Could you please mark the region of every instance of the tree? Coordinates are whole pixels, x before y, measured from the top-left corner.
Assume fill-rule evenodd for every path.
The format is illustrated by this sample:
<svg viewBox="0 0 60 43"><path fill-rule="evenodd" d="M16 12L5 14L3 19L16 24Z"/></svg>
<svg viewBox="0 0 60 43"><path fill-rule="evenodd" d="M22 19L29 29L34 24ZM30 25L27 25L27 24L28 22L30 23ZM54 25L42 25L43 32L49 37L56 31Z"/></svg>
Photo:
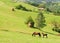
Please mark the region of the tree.
<svg viewBox="0 0 60 43"><path fill-rule="evenodd" d="M25 23L28 24L29 27L34 27L34 22L31 16L29 16Z"/></svg>
<svg viewBox="0 0 60 43"><path fill-rule="evenodd" d="M56 15L60 15L60 7L59 3L49 3L51 4L47 3L46 6L47 11L54 13Z"/></svg>
<svg viewBox="0 0 60 43"><path fill-rule="evenodd" d="M39 28L40 28L44 27L45 23L45 18L42 12L40 12L37 17L36 20L36 27Z"/></svg>
<svg viewBox="0 0 60 43"><path fill-rule="evenodd" d="M39 6L39 8L45 8L45 4L47 3L40 3Z"/></svg>

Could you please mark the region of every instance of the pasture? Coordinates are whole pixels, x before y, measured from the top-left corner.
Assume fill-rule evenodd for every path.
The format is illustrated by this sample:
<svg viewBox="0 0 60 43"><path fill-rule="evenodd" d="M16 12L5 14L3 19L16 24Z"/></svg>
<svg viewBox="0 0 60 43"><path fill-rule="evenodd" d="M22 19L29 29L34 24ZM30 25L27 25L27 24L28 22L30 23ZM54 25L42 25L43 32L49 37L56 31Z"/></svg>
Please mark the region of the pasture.
<svg viewBox="0 0 60 43"><path fill-rule="evenodd" d="M55 20L60 23L60 16L53 15L53 13L49 13L49 14L45 12L44 11L45 20L46 18L46 23L47 25L43 28L40 30L34 28L30 28L24 23L26 19L30 16L32 16L32 17L35 22L35 19L38 13L37 12L26 12L28 11L19 10L15 9L17 10L13 12L12 10L11 12L11 8L12 8L20 4L24 6L29 9L33 10L34 11L35 8L35 11L37 11L38 8L35 7L25 3L20 2L22 3L14 3L9 0L0 0L0 43L60 43L60 36L57 36L55 35L59 33L52 31L52 26L53 28L52 23L54 20ZM32 36L32 33L36 31L37 32L43 33L41 32L43 32L48 34L48 38L39 37L38 35L35 37Z"/></svg>

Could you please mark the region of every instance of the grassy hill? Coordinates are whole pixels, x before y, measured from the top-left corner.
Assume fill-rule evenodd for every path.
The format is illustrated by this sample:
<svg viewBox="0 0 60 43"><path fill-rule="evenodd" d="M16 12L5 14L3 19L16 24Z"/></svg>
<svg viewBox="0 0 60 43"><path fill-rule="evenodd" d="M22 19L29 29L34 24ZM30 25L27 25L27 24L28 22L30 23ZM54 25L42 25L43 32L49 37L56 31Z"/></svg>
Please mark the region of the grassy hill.
<svg viewBox="0 0 60 43"><path fill-rule="evenodd" d="M20 3L14 3L10 1L12 0L0 0L0 43L60 43L60 39L59 41L60 37L60 36L56 36L53 34L59 34L56 32L52 31L52 27L51 22L55 20L58 22L60 22L60 16L51 15L53 14L51 13L47 14L45 11L44 14L46 21L47 27L46 25L43 29L42 27L42 31L41 30L36 29L32 28L29 28L29 27L24 24L26 23L24 23L26 19L30 16L32 16L32 17L34 20L35 22L35 19L38 13L36 12L30 12L19 10L13 11L15 12L11 11L11 7L12 8L20 4L27 8L28 9L34 10L34 8L37 12L37 8L28 4L22 2ZM48 38L42 38L41 36L41 38L37 36L35 37L33 37L31 36L32 32L35 32L33 31L42 32L45 31L43 32L47 32L48 36Z"/></svg>

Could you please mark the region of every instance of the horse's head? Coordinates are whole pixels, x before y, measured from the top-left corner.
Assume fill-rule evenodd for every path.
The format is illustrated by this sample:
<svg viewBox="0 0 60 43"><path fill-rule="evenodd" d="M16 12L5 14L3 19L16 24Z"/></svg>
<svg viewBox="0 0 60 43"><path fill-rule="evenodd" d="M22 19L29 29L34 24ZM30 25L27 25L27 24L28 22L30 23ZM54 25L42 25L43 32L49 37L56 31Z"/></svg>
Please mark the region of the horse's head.
<svg viewBox="0 0 60 43"><path fill-rule="evenodd" d="M44 34L43 31L42 34Z"/></svg>

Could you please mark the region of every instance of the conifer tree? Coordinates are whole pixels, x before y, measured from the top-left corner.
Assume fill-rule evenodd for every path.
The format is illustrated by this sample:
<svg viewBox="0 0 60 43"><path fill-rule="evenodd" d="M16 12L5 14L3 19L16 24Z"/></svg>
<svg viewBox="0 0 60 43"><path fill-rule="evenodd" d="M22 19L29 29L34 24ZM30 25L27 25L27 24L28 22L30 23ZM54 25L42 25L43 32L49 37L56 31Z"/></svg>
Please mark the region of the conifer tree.
<svg viewBox="0 0 60 43"><path fill-rule="evenodd" d="M39 28L43 27L45 24L45 18L42 12L41 12L37 15L36 22L36 27Z"/></svg>

